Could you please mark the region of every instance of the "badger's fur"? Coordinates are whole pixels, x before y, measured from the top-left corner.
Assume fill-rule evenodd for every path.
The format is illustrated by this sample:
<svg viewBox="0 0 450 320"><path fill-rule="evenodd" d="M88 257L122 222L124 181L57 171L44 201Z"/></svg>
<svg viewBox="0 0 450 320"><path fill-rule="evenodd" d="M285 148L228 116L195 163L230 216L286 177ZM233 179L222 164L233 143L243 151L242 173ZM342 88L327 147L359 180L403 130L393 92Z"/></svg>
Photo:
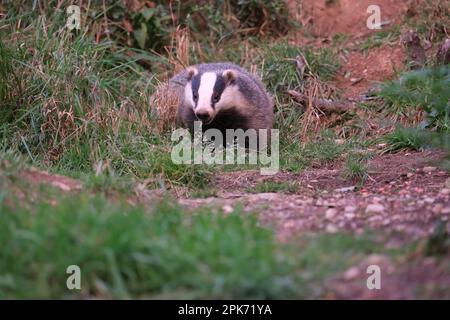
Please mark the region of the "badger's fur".
<svg viewBox="0 0 450 320"><path fill-rule="evenodd" d="M224 62L222 63L214 63L200 64L189 67L173 77L170 81L170 86L177 92L180 101L177 118L189 129L193 130L194 121L202 121L202 130L213 128L218 129L225 135L225 129L271 129L273 124L273 102L270 96L259 79L242 68L232 63Z"/></svg>

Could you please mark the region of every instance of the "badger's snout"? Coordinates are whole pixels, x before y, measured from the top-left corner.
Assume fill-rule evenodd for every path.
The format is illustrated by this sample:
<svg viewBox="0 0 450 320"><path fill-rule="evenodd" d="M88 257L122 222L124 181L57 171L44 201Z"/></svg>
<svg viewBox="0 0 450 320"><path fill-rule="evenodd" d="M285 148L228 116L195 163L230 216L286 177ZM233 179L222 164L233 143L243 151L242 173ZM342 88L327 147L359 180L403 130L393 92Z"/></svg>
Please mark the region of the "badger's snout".
<svg viewBox="0 0 450 320"><path fill-rule="evenodd" d="M198 119L204 123L208 123L212 120L212 116L208 111L202 110L200 110L195 113L195 114Z"/></svg>

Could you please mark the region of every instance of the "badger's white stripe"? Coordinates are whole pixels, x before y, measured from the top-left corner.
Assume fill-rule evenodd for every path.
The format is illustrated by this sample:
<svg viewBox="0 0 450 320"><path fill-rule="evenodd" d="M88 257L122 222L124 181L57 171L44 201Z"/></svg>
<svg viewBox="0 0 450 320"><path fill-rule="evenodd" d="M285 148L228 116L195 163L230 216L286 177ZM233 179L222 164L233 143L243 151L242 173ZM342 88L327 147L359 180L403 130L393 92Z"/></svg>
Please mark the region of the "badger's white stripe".
<svg viewBox="0 0 450 320"><path fill-rule="evenodd" d="M237 86L227 86L224 90L219 101L215 106L216 112L229 108L233 107L241 109L246 109L247 104L244 97L242 95Z"/></svg>
<svg viewBox="0 0 450 320"><path fill-rule="evenodd" d="M195 105L195 103L193 99L192 87L190 82L188 82L185 87L185 103L190 107L193 109L194 109Z"/></svg>
<svg viewBox="0 0 450 320"><path fill-rule="evenodd" d="M207 72L202 74L200 79L199 92L198 90L199 97L198 104L197 102L196 112L205 111L212 114L213 112L211 105L211 101L214 87L216 82L217 77L216 73L211 72Z"/></svg>

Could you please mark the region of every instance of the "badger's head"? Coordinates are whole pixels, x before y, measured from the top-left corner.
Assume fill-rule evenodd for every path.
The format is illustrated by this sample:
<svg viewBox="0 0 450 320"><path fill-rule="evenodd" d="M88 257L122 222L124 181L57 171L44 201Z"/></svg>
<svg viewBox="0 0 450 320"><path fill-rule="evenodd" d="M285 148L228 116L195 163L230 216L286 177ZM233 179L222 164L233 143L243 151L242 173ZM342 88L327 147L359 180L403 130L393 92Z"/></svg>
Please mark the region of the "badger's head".
<svg viewBox="0 0 450 320"><path fill-rule="evenodd" d="M185 101L193 110L197 118L205 124L208 124L212 122L219 111L226 108L232 107L237 98L236 93L237 87L235 86L237 77L237 72L231 69L223 71L222 73L210 72L199 73L196 67L190 67L187 69L188 73L188 81L185 90Z"/></svg>

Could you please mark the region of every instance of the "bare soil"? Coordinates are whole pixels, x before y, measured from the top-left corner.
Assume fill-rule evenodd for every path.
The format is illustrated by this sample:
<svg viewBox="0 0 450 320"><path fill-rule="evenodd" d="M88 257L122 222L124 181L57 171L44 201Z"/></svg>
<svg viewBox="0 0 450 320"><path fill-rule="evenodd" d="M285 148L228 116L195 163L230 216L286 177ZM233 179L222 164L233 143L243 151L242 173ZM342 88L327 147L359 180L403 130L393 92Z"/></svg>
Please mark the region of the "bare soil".
<svg viewBox="0 0 450 320"><path fill-rule="evenodd" d="M354 181L348 181L342 177L341 164L337 163L329 168L309 169L297 174L281 172L272 177L260 176L259 171L248 171L228 173L218 177L214 184L218 190L217 196L204 199L180 198L180 203L190 208L201 206L221 207L225 211L229 211L236 203L240 203L246 212L259 212L262 223L275 224L278 238L284 241L298 234L322 231L328 232L349 231L361 234L364 230L380 230L400 235L392 238L391 246L401 246L404 242L424 237L433 232L436 222L440 220L448 221L450 217L450 195L445 186L445 182L450 176L447 172L442 171L435 167L424 169L433 171L426 173L422 170L442 157L442 153L429 151L408 153L388 154L377 157L370 162L369 167L370 176L362 189L358 189ZM249 193L248 190L265 180L280 182L298 183L298 190L294 193ZM380 205L372 210L368 206L374 204Z"/></svg>
<svg viewBox="0 0 450 320"><path fill-rule="evenodd" d="M450 174L433 166L443 157L442 153L433 151L426 152L405 152L376 156L369 164L369 178L361 189L357 189L352 181L348 181L342 177L342 164L338 162L326 168L308 169L299 174L281 172L270 178L260 176L258 171L233 172L218 177L215 184L219 191L216 197L201 199L180 198L178 202L190 209L200 206L220 207L225 213L231 211L238 202L246 212L257 212L262 224L275 226L277 237L280 241L295 241L296 236L324 232L332 233L341 232L350 232L356 234L373 231L378 235L381 243L390 248L400 248L413 242L428 238L435 232L438 223L443 223L450 234ZM424 257L422 252L416 256L408 256L399 261L392 261L388 256L370 255L362 262L326 281L327 292L326 299L415 299L419 291L421 298L450 299L450 252L440 257ZM263 193L253 194L246 191L264 180L283 182L297 182L300 188L294 193ZM367 266L376 264L382 271L382 290L367 290Z"/></svg>
<svg viewBox="0 0 450 320"><path fill-rule="evenodd" d="M375 32L375 31L368 28L366 23L371 13L367 12L368 7L372 5L379 5L381 14L381 22L389 26L401 23L408 9L408 0L360 0L356 1L350 0L303 0L300 2L295 0L288 1L292 17L300 22L305 27L308 38L310 36L329 39L338 34L345 34L350 36L354 39L365 37ZM306 40L305 34L305 30L299 30L298 39Z"/></svg>
<svg viewBox="0 0 450 320"><path fill-rule="evenodd" d="M82 184L78 181L74 179L65 176L59 175L51 174L45 171L33 170L26 170L21 173L21 178L27 181L28 183L36 185L43 184L47 184L59 189L62 191L77 191L82 189Z"/></svg>
<svg viewBox="0 0 450 320"><path fill-rule="evenodd" d="M379 48L375 48L369 51L367 55L360 51L354 51L342 56L342 60L343 64L334 80L336 87L342 91L345 97L351 100L358 101L360 96L364 94L378 83L394 79L397 74L403 67L405 59L405 54L404 49L400 43L393 45L385 45Z"/></svg>
<svg viewBox="0 0 450 320"><path fill-rule="evenodd" d="M404 48L400 42L383 45L379 48L374 48L366 53L354 49L355 45L379 31L367 28L366 22L370 14L366 9L371 5L379 5L381 13L381 20L385 28L399 25L403 20L410 5L409 1L383 0L361 0L357 1L345 0L328 1L324 0L306 0L300 1L292 0L288 2L292 18L297 20L303 27L292 37L292 41L301 46L308 44L312 44L317 47L330 45L334 36L343 35L347 38L348 49L341 54L341 67L334 81L334 85L342 92L344 97L355 102L362 95L379 82L393 79L398 71L402 70L405 60Z"/></svg>

